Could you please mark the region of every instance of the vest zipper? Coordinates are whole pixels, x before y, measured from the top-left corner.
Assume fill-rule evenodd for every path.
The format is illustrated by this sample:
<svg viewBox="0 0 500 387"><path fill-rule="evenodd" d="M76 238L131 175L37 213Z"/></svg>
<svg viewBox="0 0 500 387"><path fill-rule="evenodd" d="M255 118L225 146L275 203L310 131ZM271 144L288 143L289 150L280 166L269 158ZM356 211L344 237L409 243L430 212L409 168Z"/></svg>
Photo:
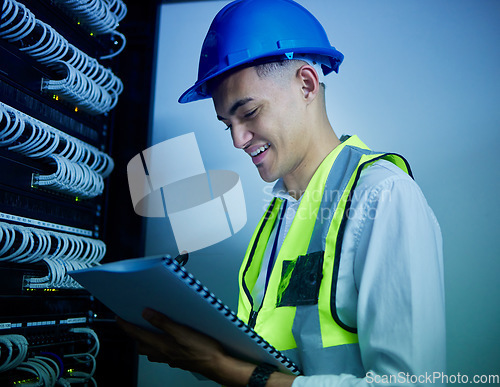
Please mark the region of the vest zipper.
<svg viewBox="0 0 500 387"><path fill-rule="evenodd" d="M246 266L243 273L242 284L243 289L246 296L250 303L251 309L248 325L253 328L255 325L257 316L257 312L253 312L253 300L245 281L246 274L251 264L261 234L268 220L271 215L275 205L277 201L277 198L274 198L268 208L266 214L262 223L258 231L251 250L248 259ZM253 320L252 324L249 323Z"/></svg>
<svg viewBox="0 0 500 387"><path fill-rule="evenodd" d="M258 312L252 310L249 317L248 325L253 329L255 327L256 321L258 314Z"/></svg>
<svg viewBox="0 0 500 387"><path fill-rule="evenodd" d="M249 321L248 325L252 328L255 327L258 314L264 303L264 299L266 294L269 281L276 257L276 253L279 236L282 223L287 206L287 201L286 198L283 202L283 206L279 209L280 213L278 227L276 233L275 238L269 260L265 282L265 288L263 297L258 311L253 311L253 299L250 299L252 310L249 317Z"/></svg>

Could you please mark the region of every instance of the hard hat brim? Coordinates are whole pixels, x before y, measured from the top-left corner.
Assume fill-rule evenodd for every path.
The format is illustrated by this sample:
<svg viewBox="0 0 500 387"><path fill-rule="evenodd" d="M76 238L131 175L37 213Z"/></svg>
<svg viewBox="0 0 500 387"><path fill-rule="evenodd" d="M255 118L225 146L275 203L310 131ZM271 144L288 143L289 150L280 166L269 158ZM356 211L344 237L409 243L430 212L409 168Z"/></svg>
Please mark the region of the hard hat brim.
<svg viewBox="0 0 500 387"><path fill-rule="evenodd" d="M279 50L269 53L262 57L255 57L237 62L223 68L199 80L191 87L182 94L178 100L179 103L187 103L212 97L209 93L203 91L204 86L208 81L217 77L229 71L233 71L239 68L249 67L266 62L276 61L290 59L296 59L300 60L300 54L308 54L323 55L330 60L331 67L323 66L323 73L326 75L333 71L337 73L340 65L345 57L341 53L332 46L331 48L305 47L291 51L289 50Z"/></svg>

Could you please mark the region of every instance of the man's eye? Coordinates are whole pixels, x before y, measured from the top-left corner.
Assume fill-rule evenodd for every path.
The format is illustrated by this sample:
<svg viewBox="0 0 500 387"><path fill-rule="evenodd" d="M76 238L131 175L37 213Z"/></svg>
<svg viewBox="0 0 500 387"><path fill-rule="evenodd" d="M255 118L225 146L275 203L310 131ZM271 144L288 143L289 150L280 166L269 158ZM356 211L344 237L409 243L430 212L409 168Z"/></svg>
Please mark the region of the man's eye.
<svg viewBox="0 0 500 387"><path fill-rule="evenodd" d="M227 130L231 130L231 126L229 125L225 128L226 132Z"/></svg>
<svg viewBox="0 0 500 387"><path fill-rule="evenodd" d="M257 112L258 108L257 108L253 109L253 110L249 112L244 115L245 118L249 118L251 117Z"/></svg>

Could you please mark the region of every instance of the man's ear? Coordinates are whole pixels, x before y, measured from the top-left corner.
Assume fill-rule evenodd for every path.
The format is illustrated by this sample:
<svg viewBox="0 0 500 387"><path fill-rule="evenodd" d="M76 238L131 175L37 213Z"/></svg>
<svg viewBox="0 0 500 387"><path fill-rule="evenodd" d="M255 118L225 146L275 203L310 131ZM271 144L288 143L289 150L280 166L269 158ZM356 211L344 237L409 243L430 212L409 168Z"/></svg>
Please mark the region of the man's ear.
<svg viewBox="0 0 500 387"><path fill-rule="evenodd" d="M298 79L302 86L302 91L305 101L312 102L315 98L319 92L320 86L318 75L313 67L307 64L305 64L298 69L297 74Z"/></svg>

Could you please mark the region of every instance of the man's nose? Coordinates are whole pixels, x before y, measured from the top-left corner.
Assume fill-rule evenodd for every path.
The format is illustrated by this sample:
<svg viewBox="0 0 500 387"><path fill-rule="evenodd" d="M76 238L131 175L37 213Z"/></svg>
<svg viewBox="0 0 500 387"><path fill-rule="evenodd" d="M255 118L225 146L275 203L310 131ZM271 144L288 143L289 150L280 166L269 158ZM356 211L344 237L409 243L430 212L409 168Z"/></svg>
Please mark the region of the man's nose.
<svg viewBox="0 0 500 387"><path fill-rule="evenodd" d="M230 128L234 147L239 149L243 149L250 144L253 137L253 133L246 128L244 124L233 124Z"/></svg>

